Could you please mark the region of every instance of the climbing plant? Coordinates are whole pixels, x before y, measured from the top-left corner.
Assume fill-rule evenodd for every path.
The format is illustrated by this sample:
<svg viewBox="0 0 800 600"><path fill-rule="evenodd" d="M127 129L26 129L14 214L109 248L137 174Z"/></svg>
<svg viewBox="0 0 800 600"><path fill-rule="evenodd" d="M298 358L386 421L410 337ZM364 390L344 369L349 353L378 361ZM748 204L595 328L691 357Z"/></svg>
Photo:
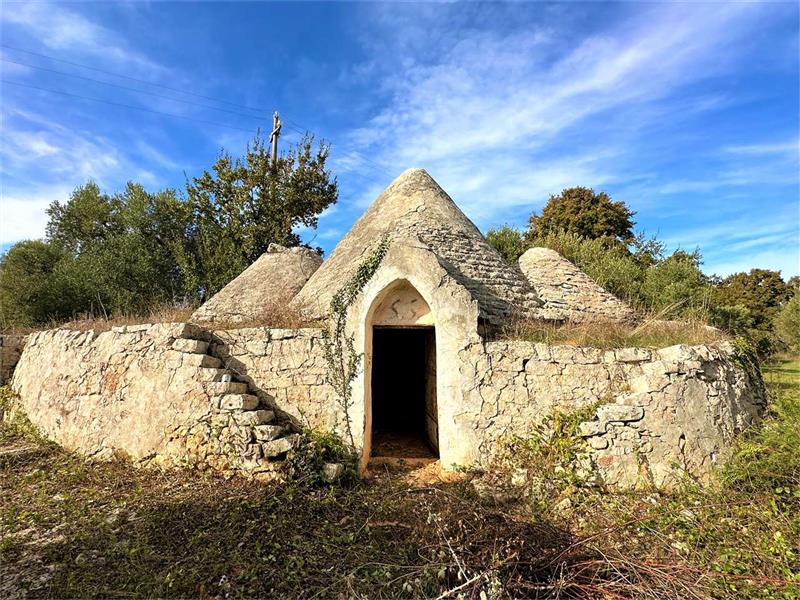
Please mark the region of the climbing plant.
<svg viewBox="0 0 800 600"><path fill-rule="evenodd" d="M389 247L388 237L384 236L373 251L361 262L355 273L347 283L334 294L330 304L328 325L322 332L323 351L327 367L328 381L333 388L344 414L346 429L351 445L356 446L349 417L352 401L352 391L351 386L356 377L361 366L363 355L355 350L355 335L346 331L347 312L349 308L378 269Z"/></svg>

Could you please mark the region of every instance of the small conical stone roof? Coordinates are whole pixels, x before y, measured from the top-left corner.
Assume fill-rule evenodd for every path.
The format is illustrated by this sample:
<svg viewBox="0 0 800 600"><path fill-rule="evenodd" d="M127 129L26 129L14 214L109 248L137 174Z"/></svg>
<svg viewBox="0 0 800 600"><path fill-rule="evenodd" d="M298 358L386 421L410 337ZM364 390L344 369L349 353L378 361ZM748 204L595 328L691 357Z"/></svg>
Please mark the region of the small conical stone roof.
<svg viewBox="0 0 800 600"><path fill-rule="evenodd" d="M518 261L521 270L536 290L540 299L544 301L544 306L536 310L536 316L543 319L580 323L593 322L631 322L635 320L635 313L629 306L600 286L590 277L574 264L552 249L541 247L535 247L526 251Z"/></svg>
<svg viewBox="0 0 800 600"><path fill-rule="evenodd" d="M284 310L286 306L323 262L320 256L308 248L298 247L288 248L272 243L264 254L193 313L191 320L196 323L236 323L268 321L272 317L271 312Z"/></svg>
<svg viewBox="0 0 800 600"><path fill-rule="evenodd" d="M420 241L435 253L448 274L465 287L478 302L481 317L491 323L498 323L514 313L524 314L541 304L533 288L516 266L509 266L447 194L424 169L409 169L392 182L376 199L342 239L329 257L310 279L294 300L309 316L320 317L326 313L332 295L346 283L355 271L362 258L387 234L392 245Z"/></svg>

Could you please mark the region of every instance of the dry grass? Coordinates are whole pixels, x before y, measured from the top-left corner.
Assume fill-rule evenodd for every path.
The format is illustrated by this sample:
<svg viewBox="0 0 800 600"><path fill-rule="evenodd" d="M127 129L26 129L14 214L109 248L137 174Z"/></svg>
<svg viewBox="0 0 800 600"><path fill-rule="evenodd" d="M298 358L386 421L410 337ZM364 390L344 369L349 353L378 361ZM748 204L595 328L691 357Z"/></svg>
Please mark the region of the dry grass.
<svg viewBox="0 0 800 600"><path fill-rule="evenodd" d="M60 328L79 331L87 331L91 330L99 332L109 331L112 327L160 323L179 323L188 321L193 311L191 307L181 307L165 305L154 308L146 313L108 316L86 313L78 316L68 321L59 321L53 320L35 327L8 327L0 330L1 334L16 335L26 335L34 332Z"/></svg>
<svg viewBox="0 0 800 600"><path fill-rule="evenodd" d="M719 342L727 339L724 333L699 321L677 321L645 320L641 325L632 325L613 323L573 323L557 324L543 321L525 320L516 320L499 332L499 339L520 340L557 345L604 348L643 347L661 348L678 344L698 345Z"/></svg>
<svg viewBox="0 0 800 600"><path fill-rule="evenodd" d="M256 328L287 329L297 329L321 326L319 321L310 320L303 315L302 309L295 308L288 300L284 302L274 302L264 309L262 314L259 318L236 319L228 319L222 318L209 322L202 322L204 327L218 331L239 329Z"/></svg>
<svg viewBox="0 0 800 600"><path fill-rule="evenodd" d="M148 313L137 315L122 315L109 317L85 315L65 323L55 325L47 329L57 327L66 329L82 331L94 330L98 332L109 331L112 327L159 323L179 323L188 321L193 311L193 308L163 306L153 309Z"/></svg>

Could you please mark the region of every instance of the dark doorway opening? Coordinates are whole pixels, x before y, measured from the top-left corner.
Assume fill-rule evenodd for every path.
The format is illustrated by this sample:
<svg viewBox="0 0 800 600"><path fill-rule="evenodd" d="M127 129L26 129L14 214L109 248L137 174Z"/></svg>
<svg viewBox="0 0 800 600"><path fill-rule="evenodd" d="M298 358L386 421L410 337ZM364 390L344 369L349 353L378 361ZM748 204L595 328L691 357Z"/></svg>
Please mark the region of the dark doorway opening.
<svg viewBox="0 0 800 600"><path fill-rule="evenodd" d="M438 458L438 431L436 397L436 363L435 332L433 327L403 328L375 327L373 331L372 360L372 457L422 458Z"/></svg>

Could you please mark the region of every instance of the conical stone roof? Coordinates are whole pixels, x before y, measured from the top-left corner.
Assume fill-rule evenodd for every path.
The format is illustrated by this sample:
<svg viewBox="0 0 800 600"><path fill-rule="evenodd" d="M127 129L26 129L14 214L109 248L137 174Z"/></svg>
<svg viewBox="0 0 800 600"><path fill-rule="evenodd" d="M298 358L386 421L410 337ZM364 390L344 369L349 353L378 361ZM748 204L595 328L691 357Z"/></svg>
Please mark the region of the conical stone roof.
<svg viewBox="0 0 800 600"><path fill-rule="evenodd" d="M271 318L273 312L283 310L322 263L320 256L311 250L301 247L288 248L272 243L264 254L193 313L191 320L196 323L237 323L267 321Z"/></svg>
<svg viewBox="0 0 800 600"><path fill-rule="evenodd" d="M481 317L491 323L498 323L514 313L524 314L541 305L533 288L518 268L509 266L447 194L424 169L408 169L384 190L341 240L330 256L314 274L293 301L311 317L325 316L332 295L349 280L363 258L385 234L393 245L420 241L433 251L448 274L465 287L478 302Z"/></svg>
<svg viewBox="0 0 800 600"><path fill-rule="evenodd" d="M624 323L636 321L636 315L629 306L612 294L608 292L574 264L554 250L542 247L535 247L526 251L519 259L518 263L522 272L538 292L540 299L544 301L544 306L536 310L536 316L542 319L574 322L575 323L598 322L613 322Z"/></svg>

